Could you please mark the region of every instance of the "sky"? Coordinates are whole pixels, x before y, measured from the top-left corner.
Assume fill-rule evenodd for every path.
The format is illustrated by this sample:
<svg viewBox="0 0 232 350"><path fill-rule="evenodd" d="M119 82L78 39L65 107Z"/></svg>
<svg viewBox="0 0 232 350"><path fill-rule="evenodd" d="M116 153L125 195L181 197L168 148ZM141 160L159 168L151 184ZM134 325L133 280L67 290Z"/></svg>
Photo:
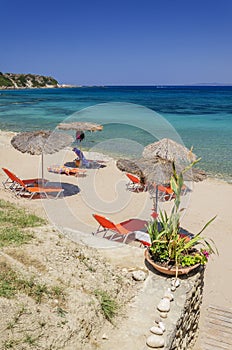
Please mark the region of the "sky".
<svg viewBox="0 0 232 350"><path fill-rule="evenodd" d="M5 72L40 74L54 77L61 83L81 85L170 85L208 83L232 83L232 0L88 0L42 0L38 1L26 0L1 0L1 20L0 71Z"/></svg>

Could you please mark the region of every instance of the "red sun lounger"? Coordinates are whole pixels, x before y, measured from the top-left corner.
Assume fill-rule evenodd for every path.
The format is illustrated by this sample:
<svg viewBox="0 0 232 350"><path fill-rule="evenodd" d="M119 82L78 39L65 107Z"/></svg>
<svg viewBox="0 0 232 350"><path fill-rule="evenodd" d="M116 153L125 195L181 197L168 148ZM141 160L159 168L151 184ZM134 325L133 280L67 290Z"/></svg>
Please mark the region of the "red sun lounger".
<svg viewBox="0 0 232 350"><path fill-rule="evenodd" d="M131 173L126 173L126 175L130 181L128 182L126 186L128 190L133 191L138 191L136 192L142 191L146 189L146 186L142 183L141 182L139 178L134 175L130 174Z"/></svg>
<svg viewBox="0 0 232 350"><path fill-rule="evenodd" d="M112 240L117 234L118 238L117 239L123 238L123 243L125 243L128 236L136 231L146 231L146 229L147 221L138 219L130 219L120 223L116 224L111 221L105 217L97 214L93 214L94 219L98 222L99 226L96 232L93 232L94 236L95 235L101 232L105 232L104 233L103 237L105 237L108 231L112 232L111 233L110 240Z"/></svg>
<svg viewBox="0 0 232 350"><path fill-rule="evenodd" d="M18 177L13 173L9 170L5 168L2 168L2 169L6 174L8 176L6 180L2 182L4 188L13 190L17 187L21 187L16 180L15 182L16 177L18 180ZM33 186L37 186L42 183L43 180L45 184L48 181L41 178L34 178L32 179L27 179L21 180L25 185L29 186L29 185Z"/></svg>
<svg viewBox="0 0 232 350"><path fill-rule="evenodd" d="M36 185L38 186L34 186L35 182L34 181L32 181L36 179L26 180L22 180L20 179L14 174L5 168L3 169L6 173L6 169L8 175L11 182L10 188L16 195L20 195L20 196L24 195L28 196L29 199L31 199L37 194L42 194L46 196L48 199L48 194L57 193L56 197L57 199L64 190L62 188L54 187L47 187Z"/></svg>

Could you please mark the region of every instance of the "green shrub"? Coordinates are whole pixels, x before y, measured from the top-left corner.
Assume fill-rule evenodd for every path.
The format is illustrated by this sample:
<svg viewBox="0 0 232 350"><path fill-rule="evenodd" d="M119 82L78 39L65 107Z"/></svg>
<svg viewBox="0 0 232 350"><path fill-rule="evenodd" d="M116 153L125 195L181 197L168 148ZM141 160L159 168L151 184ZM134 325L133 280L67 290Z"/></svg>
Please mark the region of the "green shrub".
<svg viewBox="0 0 232 350"><path fill-rule="evenodd" d="M14 85L11 80L3 75L0 75L0 86L5 87L13 87Z"/></svg>

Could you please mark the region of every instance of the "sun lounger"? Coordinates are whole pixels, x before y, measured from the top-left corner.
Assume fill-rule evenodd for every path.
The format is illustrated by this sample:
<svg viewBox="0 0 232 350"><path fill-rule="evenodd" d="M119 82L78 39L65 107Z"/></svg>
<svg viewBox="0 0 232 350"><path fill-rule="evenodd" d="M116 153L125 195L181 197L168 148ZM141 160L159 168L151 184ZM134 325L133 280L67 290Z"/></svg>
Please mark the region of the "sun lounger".
<svg viewBox="0 0 232 350"><path fill-rule="evenodd" d="M77 168L57 165L52 165L47 168L47 169L50 173L51 172L59 174L73 175L77 177L82 176L86 176L86 171L85 169L81 169Z"/></svg>
<svg viewBox="0 0 232 350"><path fill-rule="evenodd" d="M48 194L54 194L56 193L55 199L57 199L64 191L64 189L56 187L32 187L24 185L24 183L20 180L19 179L19 184L21 184L22 188L15 194L22 196L26 195L30 199L31 199L36 195L45 195L46 198L49 198Z"/></svg>
<svg viewBox="0 0 232 350"><path fill-rule="evenodd" d="M37 182L37 185L35 185L34 179L26 180L22 180L20 179L14 174L8 170L4 168L2 169L7 173L10 180L9 180L11 184L8 188L13 191L16 195L21 196L25 195L30 199L32 199L36 194L40 194L45 195L48 199L48 194L52 194L56 193L56 197L57 199L64 190L62 188L54 187L46 187L46 183L41 182L42 186L40 186Z"/></svg>
<svg viewBox="0 0 232 350"><path fill-rule="evenodd" d="M148 186L149 192L153 198L154 197L156 196L156 190L157 192L158 200L163 201L169 201L175 198L175 194L171 187L169 186L158 185L154 183ZM187 186L184 184L182 187L181 195L185 195L189 190Z"/></svg>
<svg viewBox="0 0 232 350"><path fill-rule="evenodd" d="M170 186L157 185L158 191L159 200L169 201L175 197L175 193L174 192Z"/></svg>
<svg viewBox="0 0 232 350"><path fill-rule="evenodd" d="M106 163L102 161L101 162L99 161L92 160L86 159L86 158L81 150L75 147L73 150L77 156L77 159L74 161L78 161L80 167L83 167L89 169L98 169L104 167L105 167L105 165L101 163Z"/></svg>
<svg viewBox="0 0 232 350"><path fill-rule="evenodd" d="M7 175L7 179L4 181L2 183L4 187L4 188L13 190L17 187L21 187L17 181L18 177L13 173L9 170L5 168L2 168L2 169L5 173ZM32 179L25 179L21 180L25 185L30 186L37 186L42 184L42 182L45 183L49 181L41 178L34 178Z"/></svg>
<svg viewBox="0 0 232 350"><path fill-rule="evenodd" d="M149 188L149 192L153 198L154 197L157 196L157 199L160 201L169 201L175 198L175 194L173 190L172 190L170 186L168 186L158 185L154 183L150 185L149 184L148 190Z"/></svg>
<svg viewBox="0 0 232 350"><path fill-rule="evenodd" d="M107 231L111 233L109 237L110 240L114 240L112 239L116 236L118 237L115 240L123 238L123 243L125 243L129 235L135 233L135 231L146 231L146 225L148 224L147 221L138 219L130 219L120 223L116 224L111 221L105 217L97 214L93 214L94 219L98 222L99 226L97 230L93 234L95 235L101 232L104 232L103 237L106 237Z"/></svg>
<svg viewBox="0 0 232 350"><path fill-rule="evenodd" d="M134 191L138 192L146 190L146 186L142 183L141 182L139 178L134 175L130 174L131 173L126 173L126 175L130 181L126 184L127 190Z"/></svg>
<svg viewBox="0 0 232 350"><path fill-rule="evenodd" d="M37 187L25 187L25 189L18 192L17 195L23 196L24 195L28 195L28 198L31 199L36 195L45 195L46 199L50 197L47 195L57 193L57 194L55 197L56 200L64 190L61 188L55 188Z"/></svg>

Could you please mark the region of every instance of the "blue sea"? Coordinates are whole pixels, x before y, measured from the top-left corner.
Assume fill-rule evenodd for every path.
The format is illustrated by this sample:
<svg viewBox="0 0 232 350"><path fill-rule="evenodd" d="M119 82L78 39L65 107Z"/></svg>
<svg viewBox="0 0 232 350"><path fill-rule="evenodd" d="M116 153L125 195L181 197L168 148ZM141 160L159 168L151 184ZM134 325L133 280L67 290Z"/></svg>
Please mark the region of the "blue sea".
<svg viewBox="0 0 232 350"><path fill-rule="evenodd" d="M73 88L18 90L0 90L0 129L19 132L40 129L55 129L60 122L78 121L90 121L104 124L103 132L87 133L82 147L91 148L100 145L111 153L112 148L120 155L128 155L130 150L137 151L139 156L143 146L156 141L164 137L168 137L181 140L187 148L193 147L193 151L201 160L199 166L211 176L221 178L232 183L232 87L224 86L124 86L106 87L83 87ZM128 143L129 139L134 147Z"/></svg>

